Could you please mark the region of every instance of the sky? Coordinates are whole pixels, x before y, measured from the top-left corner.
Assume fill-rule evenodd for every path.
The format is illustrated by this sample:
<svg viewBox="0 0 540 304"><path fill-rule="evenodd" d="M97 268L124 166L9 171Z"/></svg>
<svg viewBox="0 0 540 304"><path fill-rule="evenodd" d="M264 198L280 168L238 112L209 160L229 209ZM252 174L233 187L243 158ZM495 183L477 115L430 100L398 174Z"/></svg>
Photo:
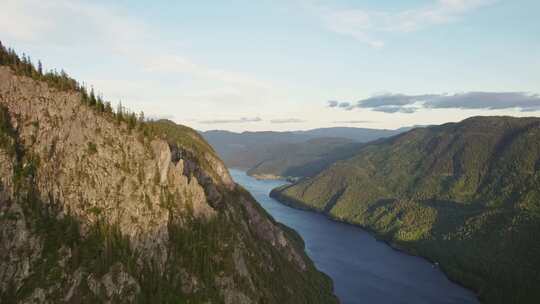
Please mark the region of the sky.
<svg viewBox="0 0 540 304"><path fill-rule="evenodd" d="M341 126L394 129L405 126L443 123L480 115L540 116L540 0L413 0L391 1L367 0L299 0L159 1L1 0L0 19L0 42L30 56L34 61L41 60L46 68L64 69L72 76L101 92L108 101L119 102L136 112L144 111L147 117L170 119L200 130L221 129L236 131L293 130Z"/></svg>

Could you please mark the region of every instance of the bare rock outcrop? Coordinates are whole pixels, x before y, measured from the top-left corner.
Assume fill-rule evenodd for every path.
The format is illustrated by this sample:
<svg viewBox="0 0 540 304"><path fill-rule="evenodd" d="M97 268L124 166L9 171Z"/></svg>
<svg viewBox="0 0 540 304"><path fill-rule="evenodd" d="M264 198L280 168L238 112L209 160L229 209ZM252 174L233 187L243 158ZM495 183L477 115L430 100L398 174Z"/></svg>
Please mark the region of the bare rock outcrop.
<svg viewBox="0 0 540 304"><path fill-rule="evenodd" d="M0 66L0 109L5 119L0 121L0 270L0 296L6 299L24 303L78 302L82 299L105 303L129 303L141 301L171 302L185 300L200 302L251 303L266 302L314 303L311 299L334 302L329 281L316 271L298 243L263 211L252 198L237 187L223 164L204 140L191 129L173 124L164 126L197 144L189 145L162 134L149 135L83 103L79 92L57 90L40 81L16 75L9 67ZM302 292L269 283L277 278L290 279Z"/></svg>

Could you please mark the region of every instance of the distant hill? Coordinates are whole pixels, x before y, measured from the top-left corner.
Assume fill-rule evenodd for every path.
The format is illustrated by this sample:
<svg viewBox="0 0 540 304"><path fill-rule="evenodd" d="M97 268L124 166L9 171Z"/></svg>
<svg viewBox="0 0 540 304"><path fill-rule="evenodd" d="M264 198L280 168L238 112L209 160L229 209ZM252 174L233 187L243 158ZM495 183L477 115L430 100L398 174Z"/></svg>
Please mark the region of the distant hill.
<svg viewBox="0 0 540 304"><path fill-rule="evenodd" d="M265 147L262 151L252 150L250 154L257 155L264 159L256 164L246 172L250 175L261 178L284 177L300 177L311 176L319 172L334 161L352 156L362 144L353 142L351 140L342 138L315 138L302 143L278 144L269 147Z"/></svg>
<svg viewBox="0 0 540 304"><path fill-rule="evenodd" d="M304 131L293 131L294 134L298 134L307 136L311 138L331 137L335 137L346 138L356 142L367 142L375 140L381 138L392 136L409 130L415 127L406 127L393 130L385 129L358 128L352 127L332 127L330 128L320 128Z"/></svg>
<svg viewBox="0 0 540 304"><path fill-rule="evenodd" d="M353 157L334 163L312 178L306 178L295 184L276 189L270 194L275 198L298 207L314 209L327 214L333 218L363 226L399 247L438 262L442 268L451 278L475 289L485 303L539 303L540 293L540 118L474 117L461 122L417 129L361 147Z"/></svg>
<svg viewBox="0 0 540 304"><path fill-rule="evenodd" d="M213 147L228 167L246 169L250 175L256 175L260 177L301 177L313 175L321 170L334 161L350 156L363 143L395 135L411 128L405 128L394 130L337 127L335 128L323 128L304 131L276 132L249 132L237 133L226 131L215 131L200 132L203 136Z"/></svg>

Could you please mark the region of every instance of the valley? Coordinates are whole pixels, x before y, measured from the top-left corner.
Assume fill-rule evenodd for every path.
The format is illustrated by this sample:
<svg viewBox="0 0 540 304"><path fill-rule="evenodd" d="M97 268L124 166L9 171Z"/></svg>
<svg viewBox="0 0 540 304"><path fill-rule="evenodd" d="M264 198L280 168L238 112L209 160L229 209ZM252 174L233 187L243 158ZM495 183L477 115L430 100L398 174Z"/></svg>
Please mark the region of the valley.
<svg viewBox="0 0 540 304"><path fill-rule="evenodd" d="M0 5L0 304L156 304L540 304L540 35L540 1L456 0L390 1L363 0L201 1L3 0Z"/></svg>
<svg viewBox="0 0 540 304"><path fill-rule="evenodd" d="M330 276L334 283L335 292L342 304L367 303L390 304L394 303L429 304L454 304L478 303L474 293L448 280L441 270L425 259L409 255L391 248L385 243L376 239L369 233L356 226L337 222L317 213L291 208L269 197L270 190L282 185L285 181L258 180L249 176L243 171L230 169L233 179L251 193L264 209L278 221L298 232L305 242L306 252L313 260L317 268Z"/></svg>
<svg viewBox="0 0 540 304"><path fill-rule="evenodd" d="M406 131L412 128L402 128L395 130L386 130L359 128L338 128L326 128L303 131L279 132L250 132L238 133L223 131L211 131L201 132L202 136L212 145L228 167L246 170L249 175L264 179L289 178L295 179L317 174L333 162L353 156L363 143L395 135Z"/></svg>

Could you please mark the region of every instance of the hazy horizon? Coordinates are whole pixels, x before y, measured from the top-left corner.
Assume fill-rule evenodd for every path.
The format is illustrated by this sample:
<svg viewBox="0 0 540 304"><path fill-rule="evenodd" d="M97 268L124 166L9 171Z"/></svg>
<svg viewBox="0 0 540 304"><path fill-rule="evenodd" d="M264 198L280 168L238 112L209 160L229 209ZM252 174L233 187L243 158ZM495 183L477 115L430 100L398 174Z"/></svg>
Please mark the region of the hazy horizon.
<svg viewBox="0 0 540 304"><path fill-rule="evenodd" d="M540 116L540 22L537 17L540 6L538 1L478 0L409 0L392 3L370 0L361 1L339 0L249 1L180 3L131 1L67 1L7 0L0 11L0 39L4 44L43 62L46 68L64 69L76 79L94 87L113 103L120 101L134 111L144 111L148 117L167 118L200 130L259 131L303 130L338 126L386 129L460 121L467 117L481 115Z"/></svg>

